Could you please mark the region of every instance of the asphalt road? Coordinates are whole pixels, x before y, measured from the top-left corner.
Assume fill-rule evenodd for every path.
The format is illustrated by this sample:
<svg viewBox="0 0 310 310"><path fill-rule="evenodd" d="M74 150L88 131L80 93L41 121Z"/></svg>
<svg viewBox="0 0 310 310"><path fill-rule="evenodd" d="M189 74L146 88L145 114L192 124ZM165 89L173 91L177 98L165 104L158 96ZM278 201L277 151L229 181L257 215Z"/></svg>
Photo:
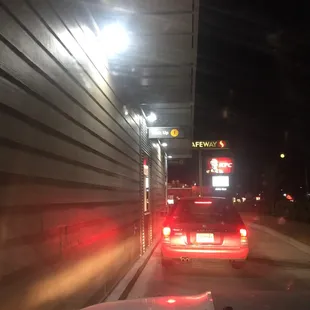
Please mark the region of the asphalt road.
<svg viewBox="0 0 310 310"><path fill-rule="evenodd" d="M141 274L130 293L127 299L172 295L184 295L197 294L210 290L212 293L216 309L221 309L225 306L232 306L234 310L249 309L253 310L282 309L294 310L305 309L310 310L310 256L300 251L294 247L264 232L251 229L249 233L250 253L247 266L241 270L233 270L228 262L213 263L196 263L192 266L179 266L167 273L163 271L160 262L160 247L157 247L147 265Z"/></svg>

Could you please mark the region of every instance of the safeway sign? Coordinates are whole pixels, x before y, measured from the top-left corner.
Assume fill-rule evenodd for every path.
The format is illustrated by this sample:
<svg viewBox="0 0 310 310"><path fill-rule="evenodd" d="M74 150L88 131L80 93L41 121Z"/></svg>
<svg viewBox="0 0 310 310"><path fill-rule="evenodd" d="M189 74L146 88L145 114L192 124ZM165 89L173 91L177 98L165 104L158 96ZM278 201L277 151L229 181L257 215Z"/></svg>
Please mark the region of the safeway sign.
<svg viewBox="0 0 310 310"><path fill-rule="evenodd" d="M225 140L211 140L207 141L193 141L192 144L192 148L195 149L228 149L228 142Z"/></svg>

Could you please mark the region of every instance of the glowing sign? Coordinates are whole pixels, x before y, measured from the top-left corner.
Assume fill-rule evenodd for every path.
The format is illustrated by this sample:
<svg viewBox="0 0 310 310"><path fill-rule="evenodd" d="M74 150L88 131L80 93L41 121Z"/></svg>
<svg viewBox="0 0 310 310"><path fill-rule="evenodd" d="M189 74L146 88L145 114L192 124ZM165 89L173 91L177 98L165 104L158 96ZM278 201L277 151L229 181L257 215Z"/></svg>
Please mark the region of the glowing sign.
<svg viewBox="0 0 310 310"><path fill-rule="evenodd" d="M179 135L179 130L175 128L170 131L170 135L173 137L178 137Z"/></svg>
<svg viewBox="0 0 310 310"><path fill-rule="evenodd" d="M207 141L193 141L192 144L192 148L197 149L228 149L228 142L224 140L211 140Z"/></svg>
<svg viewBox="0 0 310 310"><path fill-rule="evenodd" d="M164 138L168 139L175 138L184 138L184 131L182 128L168 127L149 127L148 131L149 133L149 138L152 139L157 139Z"/></svg>
<svg viewBox="0 0 310 310"><path fill-rule="evenodd" d="M225 188L229 187L229 176L212 176L212 186L216 188Z"/></svg>
<svg viewBox="0 0 310 310"><path fill-rule="evenodd" d="M227 188L217 188L216 186L215 191L227 191Z"/></svg>
<svg viewBox="0 0 310 310"><path fill-rule="evenodd" d="M226 157L215 157L213 158L209 158L207 161L207 168L206 173L215 174L231 174L233 170L233 162L232 158Z"/></svg>

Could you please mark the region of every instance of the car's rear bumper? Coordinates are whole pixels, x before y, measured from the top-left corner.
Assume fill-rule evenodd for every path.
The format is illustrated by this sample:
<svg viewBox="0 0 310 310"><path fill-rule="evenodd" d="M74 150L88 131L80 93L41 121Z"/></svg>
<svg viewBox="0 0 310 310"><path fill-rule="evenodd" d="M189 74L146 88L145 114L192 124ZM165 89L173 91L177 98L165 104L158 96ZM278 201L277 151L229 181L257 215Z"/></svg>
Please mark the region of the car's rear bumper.
<svg viewBox="0 0 310 310"><path fill-rule="evenodd" d="M163 257L167 259L179 259L185 257L191 259L210 259L215 260L213 259L226 260L245 260L249 254L249 250L247 246L237 247L219 247L221 246L213 247L198 248L190 247L174 247L166 244L162 244L162 248L161 249Z"/></svg>

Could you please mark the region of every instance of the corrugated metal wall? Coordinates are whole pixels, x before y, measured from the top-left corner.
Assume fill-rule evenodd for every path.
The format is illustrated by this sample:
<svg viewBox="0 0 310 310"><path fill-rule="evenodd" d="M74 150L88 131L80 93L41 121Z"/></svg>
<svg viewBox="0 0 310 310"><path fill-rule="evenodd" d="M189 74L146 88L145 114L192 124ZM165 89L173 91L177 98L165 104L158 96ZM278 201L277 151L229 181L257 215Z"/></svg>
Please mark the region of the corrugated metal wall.
<svg viewBox="0 0 310 310"><path fill-rule="evenodd" d="M140 234L140 254L142 255L145 251L148 245L148 220L146 217L144 207L145 200L144 191L145 184L144 173L144 169L142 164L141 167L141 193L140 198L141 196L141 211ZM150 161L149 159L151 155L150 148L150 142L148 138L147 126L146 122L144 118L140 118L140 138L141 146L140 150L141 162L143 164L146 159L146 161L148 165Z"/></svg>
<svg viewBox="0 0 310 310"><path fill-rule="evenodd" d="M149 230L150 235L150 239L152 240L159 235L161 227L162 218L160 215L161 212L165 207L167 203L166 191L167 181L167 172L166 167L167 163L164 151L158 146L152 148L152 152L151 177L150 181L151 191L151 217L152 229Z"/></svg>
<svg viewBox="0 0 310 310"><path fill-rule="evenodd" d="M166 206L167 166L167 162L165 153L155 139L152 143L147 137L147 126L145 121L143 118L141 121L141 162L143 162L144 158L148 158L149 174L150 195L149 200L149 209L146 213L144 210L144 198L142 189L144 188L144 177L141 178L141 208L142 212L141 219L141 255L145 252L146 248L152 244L154 240L154 238L158 236L159 230L161 227L162 218L160 215L160 211ZM143 175L143 170L141 170L141 175Z"/></svg>
<svg viewBox="0 0 310 310"><path fill-rule="evenodd" d="M139 229L141 214L141 174L140 123L129 115L125 117L111 78L102 61L102 55L96 55L97 50L89 29L93 29L93 21L79 5L79 1L71 1L76 6L60 5L58 1L1 1L5 4L0 6L0 209L0 289L1 309L51 309L78 308L105 295L141 252ZM152 160L152 209L163 203L163 177L160 158Z"/></svg>

